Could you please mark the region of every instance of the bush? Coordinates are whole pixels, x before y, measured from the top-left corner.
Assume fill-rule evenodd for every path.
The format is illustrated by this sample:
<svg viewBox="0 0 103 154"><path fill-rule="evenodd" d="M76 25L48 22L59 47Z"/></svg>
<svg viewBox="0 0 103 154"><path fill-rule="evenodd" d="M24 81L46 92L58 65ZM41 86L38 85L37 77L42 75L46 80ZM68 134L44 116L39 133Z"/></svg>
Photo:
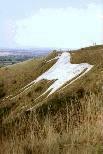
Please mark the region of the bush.
<svg viewBox="0 0 103 154"><path fill-rule="evenodd" d="M0 82L0 98L4 97L6 94L4 90L4 86L3 82Z"/></svg>
<svg viewBox="0 0 103 154"><path fill-rule="evenodd" d="M15 80L14 79L13 84L16 84L18 82Z"/></svg>
<svg viewBox="0 0 103 154"><path fill-rule="evenodd" d="M35 88L35 92L41 92L43 88L44 87L39 86Z"/></svg>

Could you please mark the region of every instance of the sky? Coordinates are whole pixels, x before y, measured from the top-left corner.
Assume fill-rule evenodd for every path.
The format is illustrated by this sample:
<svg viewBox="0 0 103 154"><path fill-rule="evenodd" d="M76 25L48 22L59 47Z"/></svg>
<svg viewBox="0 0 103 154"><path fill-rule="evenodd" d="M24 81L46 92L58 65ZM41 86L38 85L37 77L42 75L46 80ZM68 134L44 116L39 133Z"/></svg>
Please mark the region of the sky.
<svg viewBox="0 0 103 154"><path fill-rule="evenodd" d="M102 0L51 0L4 0L0 0L0 48L28 48L39 47L68 48L78 48L87 46L91 45L95 42L97 44L102 44L103 42L103 28L102 30L103 23Z"/></svg>

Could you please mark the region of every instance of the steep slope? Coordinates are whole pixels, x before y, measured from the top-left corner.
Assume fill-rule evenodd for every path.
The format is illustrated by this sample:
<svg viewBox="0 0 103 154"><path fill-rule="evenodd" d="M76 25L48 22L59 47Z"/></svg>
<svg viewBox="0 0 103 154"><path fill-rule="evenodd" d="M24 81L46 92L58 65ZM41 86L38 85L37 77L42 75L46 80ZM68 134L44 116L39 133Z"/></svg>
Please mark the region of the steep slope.
<svg viewBox="0 0 103 154"><path fill-rule="evenodd" d="M67 52L62 53L58 52L54 52L47 57L42 59L37 59L37 65L34 59L34 63L33 64L30 60L30 63L27 62L23 63L23 64L29 63L25 66L25 64L23 70L23 71L19 72L19 71L21 67L19 67L22 63L14 66L12 66L12 69L8 67L9 76L11 71L12 70L12 75L15 71L14 72L16 66L16 72L14 76L10 75L12 76L14 80L15 78L18 73L17 84L16 82L17 88L18 89L13 88L13 87L11 83L11 79L9 79L8 86L6 85L11 90L7 90L7 95L1 101L1 103L0 108L5 110L6 107L8 111L5 115L4 122L8 121L8 119L14 119L14 117L18 117L24 113L32 110L36 110L40 113L41 113L41 109L46 112L48 106L51 106L51 110L55 111L61 106L67 102L71 99L75 99L74 96L80 97L81 98L88 92L92 91L95 93L99 92L98 91L102 92L103 72L103 46L95 46L97 47L92 47L81 49L77 51L71 51L71 53ZM6 80L7 75L5 73L5 78L4 80L2 75L1 73L1 77L5 82ZM30 68L30 72L29 74L26 72L28 66L28 71ZM30 78L29 78L31 72L32 77ZM24 75L24 79L22 82L23 74ZM27 80L26 82L26 77L30 79ZM22 73L26 71L25 75ZM0 70L2 72L5 70ZM18 85L18 80L20 84ZM32 64L29 66L28 64Z"/></svg>
<svg viewBox="0 0 103 154"><path fill-rule="evenodd" d="M95 46L86 48L70 52L66 51L64 53L55 51L48 56L41 59L34 59L26 62L0 69L0 113L0 153L6 153L4 154L13 153L17 154L22 153L31 153L36 154L45 153L66 153L101 153L103 150L103 140L102 142L103 134L103 45L99 46Z"/></svg>
<svg viewBox="0 0 103 154"><path fill-rule="evenodd" d="M47 80L56 80L46 91L45 93L49 91L52 91L49 94L49 95L53 93L61 87L68 81L72 80L74 77L75 79L79 75L81 75L78 77L80 77L89 71L93 66L86 63L80 64L71 64L70 61L70 53L65 52L61 54L61 55L55 64L47 71L40 76L35 80L30 83L30 84L23 88L25 89L24 91L28 89L34 84L44 79ZM83 74L81 73L84 72Z"/></svg>
<svg viewBox="0 0 103 154"><path fill-rule="evenodd" d="M11 95L18 91L21 88L25 86L29 83L35 79L51 67L55 62L55 60L48 63L45 62L51 59L51 53L48 57L38 58L37 58L23 62L13 65L1 68L0 69L0 82L4 85L5 95L6 96ZM54 52L52 55L52 57L56 55L58 55Z"/></svg>

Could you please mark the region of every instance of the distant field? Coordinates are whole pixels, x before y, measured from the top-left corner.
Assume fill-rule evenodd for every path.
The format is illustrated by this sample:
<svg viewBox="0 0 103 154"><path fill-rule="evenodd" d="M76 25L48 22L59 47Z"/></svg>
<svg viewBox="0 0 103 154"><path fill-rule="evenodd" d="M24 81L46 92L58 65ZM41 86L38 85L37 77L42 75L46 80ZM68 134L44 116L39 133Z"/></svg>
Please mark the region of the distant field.
<svg viewBox="0 0 103 154"><path fill-rule="evenodd" d="M0 56L0 67L1 67L14 64L21 62L22 62L29 59L34 58L33 56L12 56L8 55L10 56Z"/></svg>
<svg viewBox="0 0 103 154"><path fill-rule="evenodd" d="M50 52L53 50L49 48L34 48L32 49L0 49L0 67L6 66L14 64L25 61L26 60L31 59L37 57L35 58L45 56Z"/></svg>

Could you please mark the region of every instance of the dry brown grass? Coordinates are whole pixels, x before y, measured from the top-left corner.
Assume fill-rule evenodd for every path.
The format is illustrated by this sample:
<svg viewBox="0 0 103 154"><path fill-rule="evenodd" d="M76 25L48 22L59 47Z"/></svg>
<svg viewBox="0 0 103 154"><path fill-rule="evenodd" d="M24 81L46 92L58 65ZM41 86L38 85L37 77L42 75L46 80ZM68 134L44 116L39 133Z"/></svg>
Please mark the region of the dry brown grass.
<svg viewBox="0 0 103 154"><path fill-rule="evenodd" d="M20 88L21 88L25 86L34 80L43 73L47 70L54 64L56 60L50 61L52 62L46 63L46 61L47 61L52 57L56 56L58 54L54 52L52 53L47 57L39 58L28 60L27 61L12 65L6 67L0 68L0 81L2 81L4 85L4 89L6 93L7 96L13 94L14 94L20 90Z"/></svg>
<svg viewBox="0 0 103 154"><path fill-rule="evenodd" d="M15 97L15 99L11 100L8 98L0 104L0 108L1 110L1 106L6 108L11 107L11 111L8 117L8 113L7 115L7 120L12 118L12 116L14 120L18 113L18 115L20 115L28 109L34 107L34 109L38 108L39 107L43 108L44 105L44 109L45 111L47 107L48 109L49 103L55 109L55 113L58 108L59 108L61 104L64 104L64 97L67 102L68 102L70 98L75 96L73 95L79 95L80 91L82 90L82 96L78 96L81 97L85 97L83 95L89 90L96 94L101 91L102 91L103 75L103 61L101 61L103 53L102 48L103 50L103 46L97 46L93 47L85 48L84 49L73 52L71 52L71 54L73 53L71 61L75 63L88 62L92 61L91 62L94 66L92 70L76 81L70 85L68 85L69 82L66 83L66 87L63 89L61 89L54 94L47 98L46 97L47 95L40 97L39 96L45 91L51 83L50 81L41 81L38 83L27 89L29 90L25 91L19 95L18 94L21 92L20 88L26 85L32 81L38 76L44 72L52 66L55 62L55 60L52 61L48 63L45 62L57 56L57 52L55 52L55 51L45 58L33 60L30 60L26 62L18 64L8 67L8 71L4 68L0 70L1 75L0 78L3 78L4 83L4 92L9 93L14 95L12 97L17 95L19 96ZM36 99L38 96L40 98ZM4 74L2 74L4 70Z"/></svg>
<svg viewBox="0 0 103 154"><path fill-rule="evenodd" d="M95 47L91 47L79 50L78 52L72 52L72 63L79 63L84 62L89 63L95 65L93 69L84 76L77 81L72 84L68 86L64 89L54 94L47 98L44 96L39 99L35 101L35 97L36 98L44 92L51 83L50 81L41 81L30 88L28 90L11 101L9 100L1 102L0 107L0 154L79 154L87 154L92 153L94 154L103 153L103 140L102 142L103 134L103 85L103 46L97 46ZM0 81L5 82L4 88L6 95L11 94L15 95L19 93L20 88L26 85L32 81L38 76L44 72L52 66L55 62L55 60L49 63L45 62L53 58L58 54L54 51L52 55L51 53L47 58L32 60L22 63L5 68L0 68ZM27 111L30 107L34 107L34 111ZM18 118L15 117L18 115Z"/></svg>
<svg viewBox="0 0 103 154"><path fill-rule="evenodd" d="M97 65L102 63L103 65L103 45L99 45L101 46L95 46L84 48L83 48L80 50L74 51L70 53L72 53L71 56L72 56L71 61L73 63L88 63L92 65Z"/></svg>
<svg viewBox="0 0 103 154"><path fill-rule="evenodd" d="M4 137L2 133L1 139L0 150L1 154L60 154L58 153L67 154L78 154L76 153L85 154L90 154L94 153L95 154L102 153L103 151L103 123L103 96L99 95L91 94L90 97L85 96L85 98L81 100L82 107L81 107L79 111L78 108L76 112L74 105L70 106L66 105L62 110L57 111L57 112L54 116L49 113L43 122L40 122L35 114L31 115L29 115L29 118L25 117L20 121L16 125L15 129L11 127L11 131L10 135L7 131L7 135L5 136Z"/></svg>

